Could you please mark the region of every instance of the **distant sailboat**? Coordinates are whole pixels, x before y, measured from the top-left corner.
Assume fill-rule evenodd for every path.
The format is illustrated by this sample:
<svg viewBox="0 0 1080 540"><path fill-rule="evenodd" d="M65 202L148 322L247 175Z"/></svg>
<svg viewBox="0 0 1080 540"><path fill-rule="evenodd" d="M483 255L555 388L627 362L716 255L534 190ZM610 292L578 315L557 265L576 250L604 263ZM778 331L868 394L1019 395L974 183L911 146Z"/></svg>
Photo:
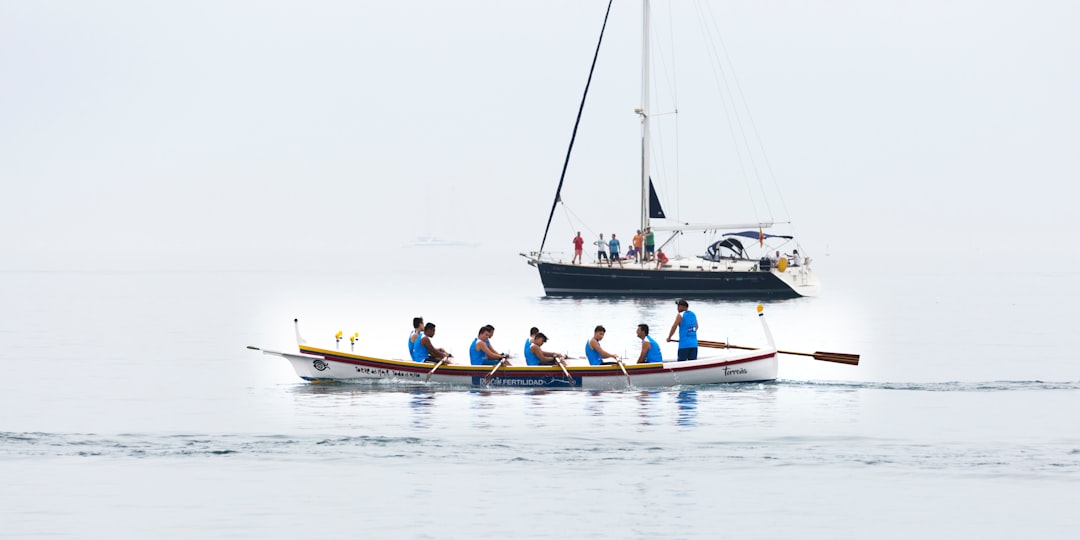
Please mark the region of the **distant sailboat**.
<svg viewBox="0 0 1080 540"><path fill-rule="evenodd" d="M422 248L437 247L464 247L473 248L481 245L477 242L470 242L458 240L448 240L437 235L432 232L432 218L433 206L431 202L432 193L428 190L425 194L425 203L427 210L425 213L425 234L417 235L413 241L405 244L405 247L418 247Z"/></svg>
<svg viewBox="0 0 1080 540"><path fill-rule="evenodd" d="M471 248L479 246L479 243L474 243L468 242L447 240L439 238L435 236L427 235L417 236L413 242L407 244L407 247L469 247Z"/></svg>
<svg viewBox="0 0 1080 540"><path fill-rule="evenodd" d="M821 284L809 264L810 260L799 257L797 249L792 260L771 258L764 252L757 258L750 258L740 238L751 238L764 250L766 240L794 241L792 236L765 234L775 223L763 221L739 224L701 224L679 223L652 226L651 219L667 219L653 185L650 170L649 53L649 0L643 0L642 91L641 106L635 110L641 121L641 185L640 230L672 232L672 237L655 245L658 250L676 237L688 231L723 231L721 240L712 243L702 256L674 258L666 262L630 263L618 266L574 264L544 250L555 209L562 201L561 194L566 171L565 163L539 251L521 254L529 264L537 268L547 295L663 295L741 297L786 297L817 296ZM593 62L594 69L600 47L598 43ZM580 105L584 109L585 96ZM575 122L574 138L578 130Z"/></svg>

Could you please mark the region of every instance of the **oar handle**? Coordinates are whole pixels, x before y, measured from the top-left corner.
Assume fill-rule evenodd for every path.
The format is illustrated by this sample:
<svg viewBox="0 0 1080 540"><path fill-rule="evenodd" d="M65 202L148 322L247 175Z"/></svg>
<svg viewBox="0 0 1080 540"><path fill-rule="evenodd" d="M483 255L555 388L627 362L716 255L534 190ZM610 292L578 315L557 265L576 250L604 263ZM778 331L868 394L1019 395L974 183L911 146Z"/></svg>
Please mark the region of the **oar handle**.
<svg viewBox="0 0 1080 540"><path fill-rule="evenodd" d="M564 359L560 359L556 358L556 362L560 367L566 376L568 380L572 383L573 379L569 373L566 366L565 361L565 355Z"/></svg>
<svg viewBox="0 0 1080 540"><path fill-rule="evenodd" d="M504 357L497 362L493 368L484 379L484 385L488 385L492 377L499 368L507 361Z"/></svg>

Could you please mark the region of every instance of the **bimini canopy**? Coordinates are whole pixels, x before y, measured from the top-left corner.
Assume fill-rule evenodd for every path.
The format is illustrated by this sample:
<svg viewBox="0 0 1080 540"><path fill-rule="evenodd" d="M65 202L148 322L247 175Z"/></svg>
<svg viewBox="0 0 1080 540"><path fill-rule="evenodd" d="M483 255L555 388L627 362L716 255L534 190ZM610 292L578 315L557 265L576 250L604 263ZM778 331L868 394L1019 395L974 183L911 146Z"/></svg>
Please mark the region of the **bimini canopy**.
<svg viewBox="0 0 1080 540"><path fill-rule="evenodd" d="M745 250L741 242L735 238L726 238L721 240L717 241L710 245L707 249L706 259L714 261L718 261L722 257L721 248L727 248L737 257L742 258L746 258Z"/></svg>
<svg viewBox="0 0 1080 540"><path fill-rule="evenodd" d="M708 247L705 258L709 260L718 261L722 256L721 250L725 248L731 251L738 258L748 258L743 243L735 237L740 237L749 238L755 240L762 240L772 238L777 238L791 240L793 236L767 234L757 231L743 231L741 232L727 233L723 234L726 238L715 242Z"/></svg>

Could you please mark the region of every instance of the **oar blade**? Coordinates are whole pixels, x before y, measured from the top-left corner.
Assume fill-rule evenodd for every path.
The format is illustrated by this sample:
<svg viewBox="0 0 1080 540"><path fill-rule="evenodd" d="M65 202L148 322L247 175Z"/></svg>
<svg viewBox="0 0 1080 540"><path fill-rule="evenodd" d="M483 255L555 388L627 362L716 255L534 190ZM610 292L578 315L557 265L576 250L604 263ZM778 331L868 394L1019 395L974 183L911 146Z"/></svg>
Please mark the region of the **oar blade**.
<svg viewBox="0 0 1080 540"><path fill-rule="evenodd" d="M853 365L859 365L860 355L856 354L823 352L818 351L813 354L813 358L817 360Z"/></svg>

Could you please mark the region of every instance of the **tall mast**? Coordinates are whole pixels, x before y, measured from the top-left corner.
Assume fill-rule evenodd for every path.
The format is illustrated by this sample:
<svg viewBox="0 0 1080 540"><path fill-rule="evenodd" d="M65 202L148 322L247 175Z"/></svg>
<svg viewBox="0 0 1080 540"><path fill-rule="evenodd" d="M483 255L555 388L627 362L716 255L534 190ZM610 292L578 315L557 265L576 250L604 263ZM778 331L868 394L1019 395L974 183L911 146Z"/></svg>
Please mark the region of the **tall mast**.
<svg viewBox="0 0 1080 540"><path fill-rule="evenodd" d="M649 193L649 88L649 0L643 0L642 52L641 106L637 111L641 118L642 133L641 138L641 225L642 232L649 227L649 219L650 213L649 204L650 200Z"/></svg>

